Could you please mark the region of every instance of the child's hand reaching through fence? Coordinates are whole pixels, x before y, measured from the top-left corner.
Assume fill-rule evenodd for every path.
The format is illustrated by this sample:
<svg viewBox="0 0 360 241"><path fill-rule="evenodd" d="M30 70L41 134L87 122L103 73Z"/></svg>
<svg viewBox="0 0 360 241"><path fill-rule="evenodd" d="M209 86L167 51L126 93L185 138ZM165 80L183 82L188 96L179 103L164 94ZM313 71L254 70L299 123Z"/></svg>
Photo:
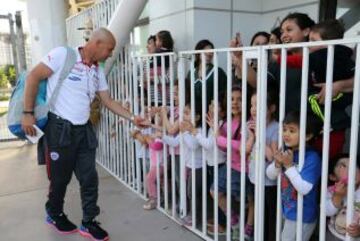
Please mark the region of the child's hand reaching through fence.
<svg viewBox="0 0 360 241"><path fill-rule="evenodd" d="M186 121L182 121L180 124L180 132L184 132L188 131L191 132L193 126L190 122Z"/></svg>
<svg viewBox="0 0 360 241"><path fill-rule="evenodd" d="M214 127L214 117L212 112L210 112L207 114L206 121L207 123L212 130Z"/></svg>
<svg viewBox="0 0 360 241"><path fill-rule="evenodd" d="M282 150L278 149L280 150L278 150L275 152L273 157L275 162L275 167L280 168L281 168L282 164L281 160L282 154Z"/></svg>
<svg viewBox="0 0 360 241"><path fill-rule="evenodd" d="M134 130L132 130L130 134L132 138L136 139L138 135L139 133L140 135L140 130L136 129Z"/></svg>
<svg viewBox="0 0 360 241"><path fill-rule="evenodd" d="M351 237L357 238L355 237L360 237L360 227L359 220L357 223L353 223L351 224L347 227L347 231Z"/></svg>
<svg viewBox="0 0 360 241"><path fill-rule="evenodd" d="M278 169L279 168L282 166L283 166L287 169L293 166L293 152L290 150L283 151L279 150L277 151L276 151L274 155L275 165Z"/></svg>

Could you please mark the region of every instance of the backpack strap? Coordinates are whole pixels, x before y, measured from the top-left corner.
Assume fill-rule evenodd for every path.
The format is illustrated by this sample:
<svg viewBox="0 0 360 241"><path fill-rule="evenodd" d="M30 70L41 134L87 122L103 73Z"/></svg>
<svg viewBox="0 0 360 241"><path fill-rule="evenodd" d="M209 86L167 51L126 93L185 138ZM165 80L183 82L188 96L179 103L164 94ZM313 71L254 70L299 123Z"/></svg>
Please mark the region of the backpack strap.
<svg viewBox="0 0 360 241"><path fill-rule="evenodd" d="M59 76L59 79L51 96L48 103L49 110L52 108L58 96L60 89L61 86L64 81L70 73L72 69L76 63L76 56L77 58L75 51L71 48L67 46L66 47L66 57L63 68L62 69Z"/></svg>

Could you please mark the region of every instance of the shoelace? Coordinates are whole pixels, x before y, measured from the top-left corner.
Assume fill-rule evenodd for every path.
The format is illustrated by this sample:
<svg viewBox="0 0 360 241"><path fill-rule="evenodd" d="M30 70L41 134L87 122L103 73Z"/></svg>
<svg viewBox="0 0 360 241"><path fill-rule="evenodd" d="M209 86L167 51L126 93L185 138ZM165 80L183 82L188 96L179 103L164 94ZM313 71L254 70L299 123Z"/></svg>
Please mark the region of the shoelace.
<svg viewBox="0 0 360 241"><path fill-rule="evenodd" d="M60 213L58 216L57 222L58 221L59 223L59 221L64 223L65 222L69 222L68 218L67 220L67 215L63 213Z"/></svg>
<svg viewBox="0 0 360 241"><path fill-rule="evenodd" d="M103 230L102 229L100 226L101 224L99 221L93 220L88 223L90 224L97 229Z"/></svg>
<svg viewBox="0 0 360 241"><path fill-rule="evenodd" d="M62 219L67 219L67 215L63 213L61 213L57 216Z"/></svg>

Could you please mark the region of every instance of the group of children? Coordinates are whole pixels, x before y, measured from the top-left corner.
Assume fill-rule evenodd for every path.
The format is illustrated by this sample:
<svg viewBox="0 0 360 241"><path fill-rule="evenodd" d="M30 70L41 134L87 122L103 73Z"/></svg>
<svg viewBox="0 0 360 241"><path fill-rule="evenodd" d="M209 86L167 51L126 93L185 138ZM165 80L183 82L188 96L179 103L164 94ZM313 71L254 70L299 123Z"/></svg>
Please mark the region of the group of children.
<svg viewBox="0 0 360 241"><path fill-rule="evenodd" d="M240 201L241 189L241 157L245 154L246 190L246 215L245 238L250 241L253 237L256 175L265 175L265 197L264 236L265 240L274 241L276 234L276 214L277 178L281 178L281 193L283 220L281 241L296 240L296 225L298 208L297 204L298 194L303 195L303 211L302 240L310 240L319 221L319 188L322 164L319 148L319 142L323 125L323 108L322 93L326 66L327 48L310 48L309 76L310 92L315 96L309 104L310 110L307 114L305 153L303 165L299 168L300 126L300 111L288 110L282 123L277 121L279 90L269 83L267 97L265 160L260 160L255 145L256 140L257 96L256 90L251 94L249 110L242 110L242 89L234 84L231 93L231 103L226 103L225 98L219 97L218 113L214 112L214 102L207 106L206 131L202 130L201 102L195 101L194 110L187 97L180 122L178 87L174 85L174 100L173 121L169 120L170 112L167 107L153 107L147 113L155 125L147 130L137 130L132 133L133 138L149 150L149 164L146 180L149 198L143 208L147 210L156 208L159 201L157 186L162 186L164 170L163 163L171 158L170 152L173 152L175 157L174 176L169 175L175 179L177 200L180 196L180 181L185 179L186 187L187 216L181 218L185 225L192 225L194 214L196 223L201 223L203 187L207 192L207 201L215 196L215 184L218 188L219 220L218 235L226 234L226 216L227 168L226 164L227 148L227 135L231 136L231 181L231 197L236 202ZM342 145L335 144L330 146L329 175L329 185L326 200L326 214L329 218L326 240L344 240L346 234L360 239L360 160L357 156L357 169L355 179L356 190L355 195L355 212L353 221L350 225L345 222L349 156L342 153ZM333 101L333 116L338 116L331 119L332 130L339 131L349 127L341 115L345 107L352 102L349 94L345 94L336 88L336 81L354 77L354 66L347 48L343 46L335 46L335 65L341 64L341 68L334 68L334 86L336 95ZM310 40L315 41L342 38L343 32L335 22L329 23L325 22L315 25L309 30ZM287 57L288 68L301 68L302 56L294 54ZM239 224L236 210L231 210L231 225L235 230ZM260 161L265 161L265 173L256 173L255 164ZM208 218L207 227L209 234L214 232L214 219ZM231 105L231 123L227 123L226 118L227 105ZM242 112L249 112L247 123L241 123ZM218 183L213 182L215 165L218 165ZM180 152L185 163L185 172L180 171ZM283 130L281 150L279 144L279 128L280 123ZM280 57L274 52L271 56L275 62L281 63ZM209 183L203 184L203 168L207 168L206 177ZM175 149L164 154L164 146L168 146ZM241 141L245 141L245 153L242 153ZM242 124L246 125L246 133L241 133ZM219 123L214 123L214 115L219 117ZM214 148L218 148L218 156L214 156ZM226 133L229 124L232 133ZM202 162L206 159L206 166ZM195 181L195 190L192 188ZM195 208L190 206L195 203ZM193 203L192 198L197 199ZM194 191L196 196L191 195ZM234 240L238 239L235 234Z"/></svg>

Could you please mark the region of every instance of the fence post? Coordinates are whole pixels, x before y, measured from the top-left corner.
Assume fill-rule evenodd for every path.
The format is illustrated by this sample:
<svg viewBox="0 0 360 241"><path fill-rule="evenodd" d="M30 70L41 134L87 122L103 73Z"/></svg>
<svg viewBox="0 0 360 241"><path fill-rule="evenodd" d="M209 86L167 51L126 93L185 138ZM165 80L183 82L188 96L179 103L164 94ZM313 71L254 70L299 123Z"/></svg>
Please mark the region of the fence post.
<svg viewBox="0 0 360 241"><path fill-rule="evenodd" d="M17 41L16 40L17 46L17 50L19 60L18 65L18 69L19 73L24 72L22 71L26 70L26 59L25 46L25 42L22 24L21 13L20 11L17 11L15 15L15 23L16 27Z"/></svg>
<svg viewBox="0 0 360 241"><path fill-rule="evenodd" d="M10 31L10 40L12 47L13 58L16 75L16 79L18 77L19 71L18 60L16 48L16 37L14 29L14 22L12 18L12 14L9 13L8 15Z"/></svg>

